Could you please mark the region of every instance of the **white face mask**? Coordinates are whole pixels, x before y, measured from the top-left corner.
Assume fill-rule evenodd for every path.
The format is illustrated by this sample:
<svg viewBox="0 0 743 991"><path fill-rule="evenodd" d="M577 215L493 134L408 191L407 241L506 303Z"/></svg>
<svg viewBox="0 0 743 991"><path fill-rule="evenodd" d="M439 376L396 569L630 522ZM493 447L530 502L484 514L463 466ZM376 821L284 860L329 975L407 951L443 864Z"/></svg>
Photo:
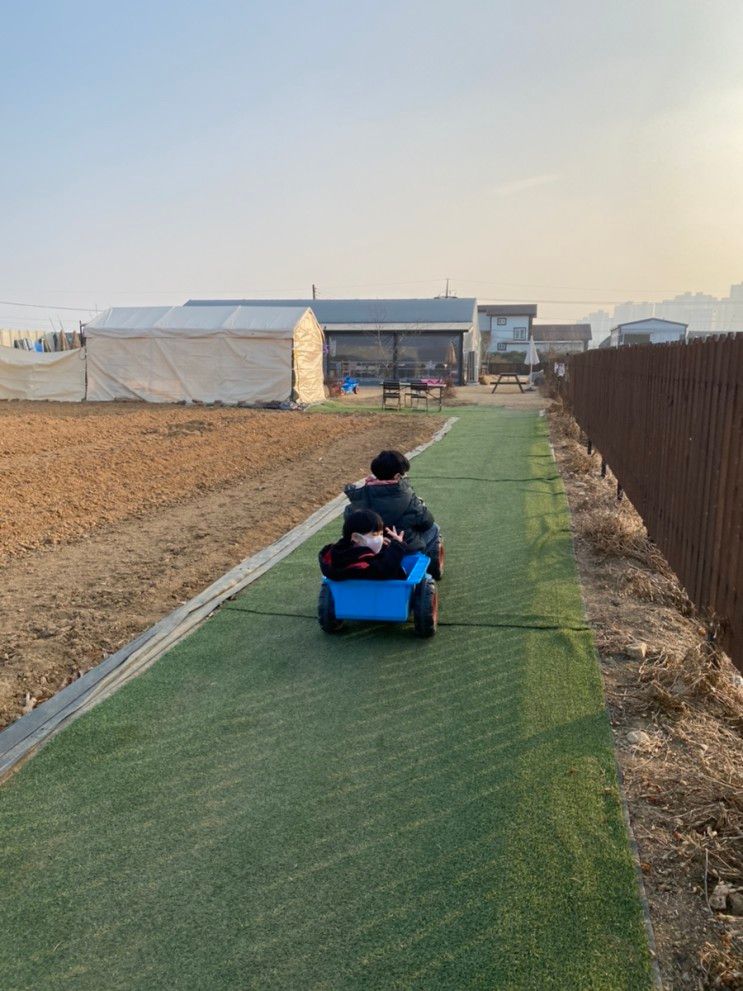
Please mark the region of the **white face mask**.
<svg viewBox="0 0 743 991"><path fill-rule="evenodd" d="M372 550L374 554L378 554L382 548L383 544L383 534L367 534L363 535L359 534L358 537L359 542Z"/></svg>

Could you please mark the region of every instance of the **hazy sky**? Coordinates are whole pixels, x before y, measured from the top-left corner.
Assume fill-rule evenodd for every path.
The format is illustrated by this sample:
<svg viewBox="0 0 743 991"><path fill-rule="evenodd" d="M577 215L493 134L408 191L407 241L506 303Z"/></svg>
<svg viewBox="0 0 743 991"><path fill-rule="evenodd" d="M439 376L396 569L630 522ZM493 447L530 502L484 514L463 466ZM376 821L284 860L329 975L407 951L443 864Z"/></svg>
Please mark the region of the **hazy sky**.
<svg viewBox="0 0 743 991"><path fill-rule="evenodd" d="M726 295L730 283L743 280L743 4L738 0L591 0L303 2L37 2L3 5L2 35L0 325L49 328L48 314L6 301L104 308L109 305L183 302L190 295L308 295L313 281L325 296L435 295L448 275L457 294L489 299L540 301L540 318L575 319L596 305L631 298L658 299L686 289ZM71 324L85 313L55 310Z"/></svg>

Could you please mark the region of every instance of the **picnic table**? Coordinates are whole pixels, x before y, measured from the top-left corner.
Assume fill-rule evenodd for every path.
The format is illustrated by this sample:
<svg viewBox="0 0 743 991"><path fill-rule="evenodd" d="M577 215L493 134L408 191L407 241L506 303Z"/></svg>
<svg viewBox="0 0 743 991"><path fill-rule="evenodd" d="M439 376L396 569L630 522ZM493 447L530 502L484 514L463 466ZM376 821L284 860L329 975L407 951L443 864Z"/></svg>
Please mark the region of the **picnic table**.
<svg viewBox="0 0 743 991"><path fill-rule="evenodd" d="M521 382L519 374L515 372L503 372L498 375L498 378L493 387L490 394L494 394L498 386L504 380L510 381L513 384L517 384L522 394L525 391Z"/></svg>
<svg viewBox="0 0 743 991"><path fill-rule="evenodd" d="M383 380L382 404L384 409L389 403L399 409L403 406L409 406L413 408L414 404L425 403L426 410L430 399L438 403L438 409L442 410L443 394L447 383L439 379L420 379L418 380Z"/></svg>
<svg viewBox="0 0 743 991"><path fill-rule="evenodd" d="M419 380L425 386L428 393L431 398L438 403L439 411L442 407L443 393L446 387L446 382L440 379L427 378ZM412 382L413 386L418 383Z"/></svg>
<svg viewBox="0 0 743 991"><path fill-rule="evenodd" d="M412 408L414 404L425 403L426 410L430 399L437 403L440 411L442 407L443 397L443 392L446 387L446 383L439 379L418 379L403 383L406 389L405 400Z"/></svg>

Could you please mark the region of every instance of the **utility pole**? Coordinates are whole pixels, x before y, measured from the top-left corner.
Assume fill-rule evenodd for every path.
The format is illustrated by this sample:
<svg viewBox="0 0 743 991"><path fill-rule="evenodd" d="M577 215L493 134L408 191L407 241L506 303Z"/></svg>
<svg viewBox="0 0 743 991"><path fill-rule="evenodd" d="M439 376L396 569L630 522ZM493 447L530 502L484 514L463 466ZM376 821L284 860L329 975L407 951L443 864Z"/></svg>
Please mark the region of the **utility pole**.
<svg viewBox="0 0 743 991"><path fill-rule="evenodd" d="M312 298L314 301L317 297L317 289L315 284L313 282L312 287Z"/></svg>

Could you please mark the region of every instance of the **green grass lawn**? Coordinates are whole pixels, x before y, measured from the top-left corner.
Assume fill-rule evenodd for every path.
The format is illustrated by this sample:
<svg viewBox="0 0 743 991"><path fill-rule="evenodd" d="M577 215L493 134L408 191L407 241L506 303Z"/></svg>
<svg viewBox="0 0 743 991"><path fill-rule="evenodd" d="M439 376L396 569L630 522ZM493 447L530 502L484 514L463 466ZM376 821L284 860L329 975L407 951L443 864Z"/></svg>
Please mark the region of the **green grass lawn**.
<svg viewBox="0 0 743 991"><path fill-rule="evenodd" d="M573 560L564 492L549 451L544 422L533 414L465 409L451 433L414 461L413 481L445 529L449 567L441 586L441 628L431 641L415 639L411 627L356 626L333 638L322 633L313 618L319 581L315 553L339 525L312 539L242 594L145 674L62 733L0 789L0 918L0 983L4 990L113 989L422 989L647 989L652 982L636 880L621 815L610 735L591 637L585 626Z"/></svg>

